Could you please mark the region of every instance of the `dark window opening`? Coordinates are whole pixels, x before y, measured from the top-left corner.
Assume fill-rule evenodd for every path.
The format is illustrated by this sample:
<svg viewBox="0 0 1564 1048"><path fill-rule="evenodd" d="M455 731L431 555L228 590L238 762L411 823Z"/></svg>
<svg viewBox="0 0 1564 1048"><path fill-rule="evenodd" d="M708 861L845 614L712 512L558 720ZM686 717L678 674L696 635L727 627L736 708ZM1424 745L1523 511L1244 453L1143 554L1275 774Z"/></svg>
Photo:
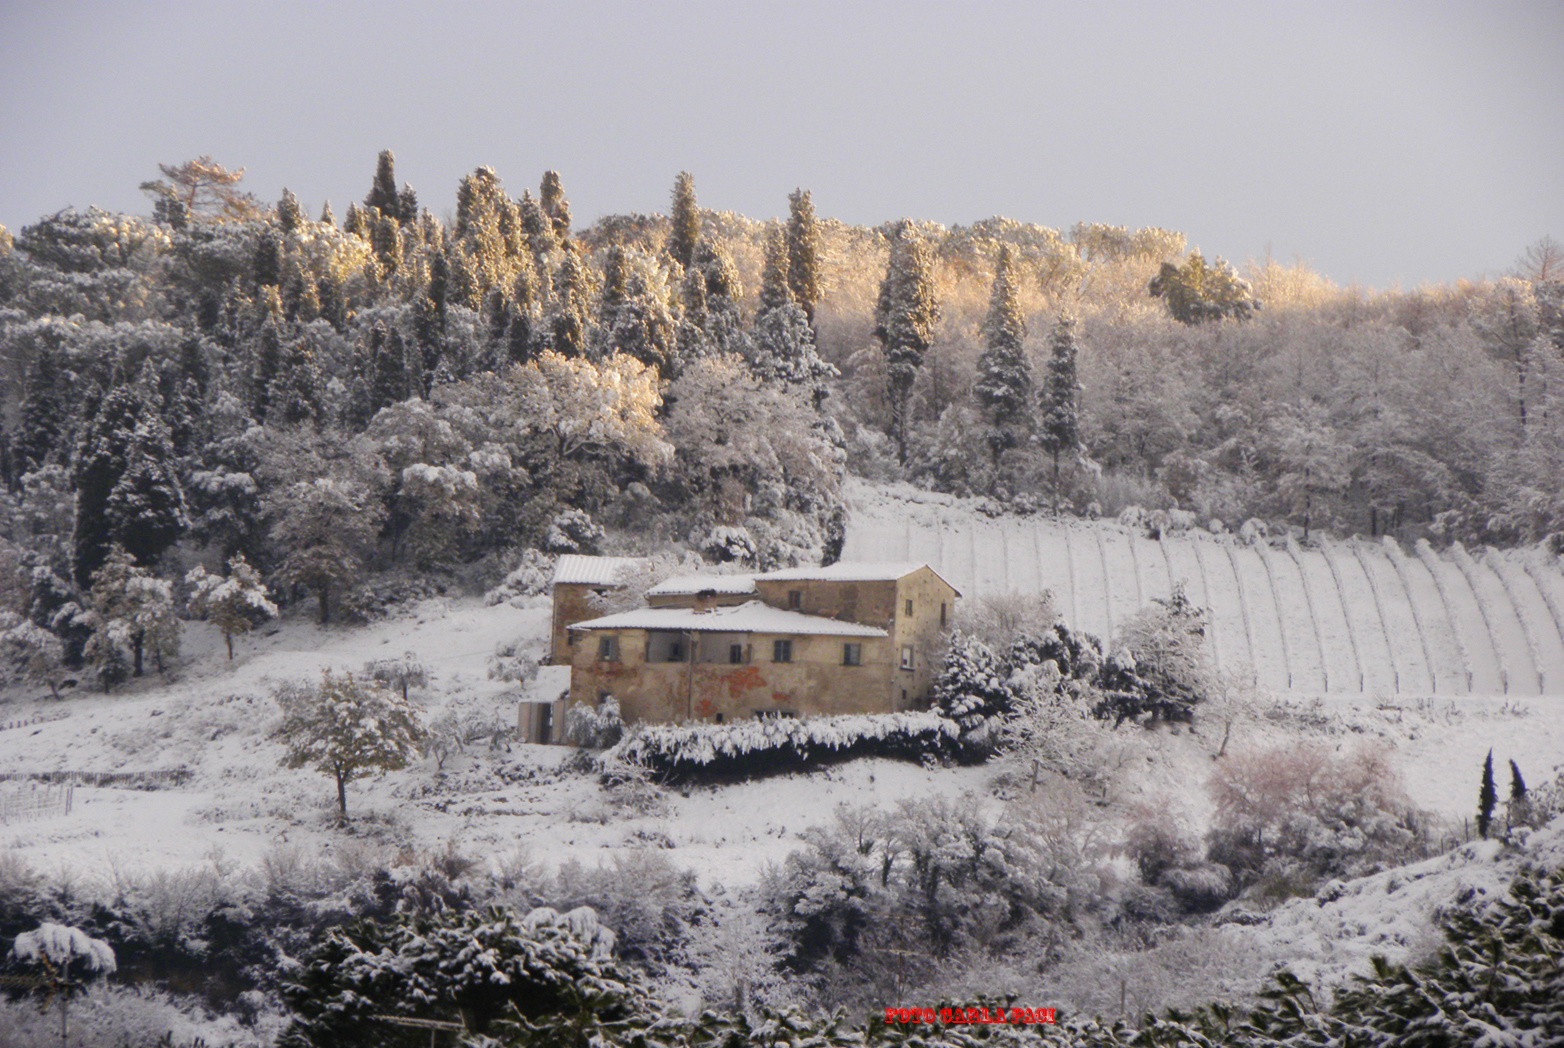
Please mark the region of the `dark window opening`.
<svg viewBox="0 0 1564 1048"><path fill-rule="evenodd" d="M773 662L780 663L791 663L793 653L791 640L775 640L773 643Z"/></svg>
<svg viewBox="0 0 1564 1048"><path fill-rule="evenodd" d="M947 604L942 602L940 606L940 626L942 629L946 627L947 623Z"/></svg>
<svg viewBox="0 0 1564 1048"><path fill-rule="evenodd" d="M843 659L842 664L845 666L862 666L862 647L861 643L844 643L843 648Z"/></svg>
<svg viewBox="0 0 1564 1048"><path fill-rule="evenodd" d="M744 662L744 645L735 643L729 646L729 664L740 664Z"/></svg>
<svg viewBox="0 0 1564 1048"><path fill-rule="evenodd" d="M905 615L911 617L914 613L914 604L911 598L905 600Z"/></svg>
<svg viewBox="0 0 1564 1048"><path fill-rule="evenodd" d="M599 638L598 651L598 657L600 661L609 662L615 662L620 661L620 649L618 636L605 636Z"/></svg>
<svg viewBox="0 0 1564 1048"><path fill-rule="evenodd" d="M800 590L788 590L788 609L799 609L801 606L801 599L802 595Z"/></svg>

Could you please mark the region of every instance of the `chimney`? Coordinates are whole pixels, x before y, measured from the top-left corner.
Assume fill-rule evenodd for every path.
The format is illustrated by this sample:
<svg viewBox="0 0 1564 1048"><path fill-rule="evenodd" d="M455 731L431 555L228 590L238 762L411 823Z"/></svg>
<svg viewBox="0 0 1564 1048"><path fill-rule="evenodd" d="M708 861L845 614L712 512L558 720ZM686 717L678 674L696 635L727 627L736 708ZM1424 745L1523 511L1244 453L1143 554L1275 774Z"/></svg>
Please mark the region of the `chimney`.
<svg viewBox="0 0 1564 1048"><path fill-rule="evenodd" d="M710 589L698 591L694 599L693 611L697 614L706 614L711 612L716 605L716 592Z"/></svg>

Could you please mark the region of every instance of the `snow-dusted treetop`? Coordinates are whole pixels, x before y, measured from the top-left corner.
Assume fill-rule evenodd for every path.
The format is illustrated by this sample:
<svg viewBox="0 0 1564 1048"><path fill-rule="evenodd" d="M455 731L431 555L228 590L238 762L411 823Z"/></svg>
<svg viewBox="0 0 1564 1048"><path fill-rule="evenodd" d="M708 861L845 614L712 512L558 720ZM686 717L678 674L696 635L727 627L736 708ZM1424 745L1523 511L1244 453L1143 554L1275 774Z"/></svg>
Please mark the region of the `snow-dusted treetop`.
<svg viewBox="0 0 1564 1048"><path fill-rule="evenodd" d="M113 950L107 943L89 936L79 929L50 922L44 922L36 930L17 935L11 953L17 960L63 967L79 959L89 971L107 973L115 972L117 965Z"/></svg>

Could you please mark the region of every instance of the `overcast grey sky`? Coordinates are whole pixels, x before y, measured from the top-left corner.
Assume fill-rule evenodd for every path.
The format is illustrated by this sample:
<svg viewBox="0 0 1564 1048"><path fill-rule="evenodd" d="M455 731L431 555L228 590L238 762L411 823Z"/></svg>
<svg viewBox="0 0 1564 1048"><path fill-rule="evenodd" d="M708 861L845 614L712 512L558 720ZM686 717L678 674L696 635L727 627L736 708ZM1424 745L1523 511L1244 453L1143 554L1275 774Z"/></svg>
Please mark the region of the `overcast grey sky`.
<svg viewBox="0 0 1564 1048"><path fill-rule="evenodd" d="M1210 256L1302 260L1335 281L1384 288L1499 274L1545 233L1564 240L1564 3L1424 0L1415 3L940 2L627 2L469 3L0 0L0 222L13 230L68 205L147 213L137 184L157 176L157 164L206 155L247 170L246 187L270 202L288 185L314 214L328 197L339 214L367 192L379 149L394 149L398 173L438 215L452 208L457 178L480 164L494 167L514 196L557 168L579 227L606 213L665 211L676 172L693 172L701 206L765 218L785 213L787 192L809 187L820 214L866 225L906 216L958 225L998 214L1066 230L1078 220L1178 229Z"/></svg>

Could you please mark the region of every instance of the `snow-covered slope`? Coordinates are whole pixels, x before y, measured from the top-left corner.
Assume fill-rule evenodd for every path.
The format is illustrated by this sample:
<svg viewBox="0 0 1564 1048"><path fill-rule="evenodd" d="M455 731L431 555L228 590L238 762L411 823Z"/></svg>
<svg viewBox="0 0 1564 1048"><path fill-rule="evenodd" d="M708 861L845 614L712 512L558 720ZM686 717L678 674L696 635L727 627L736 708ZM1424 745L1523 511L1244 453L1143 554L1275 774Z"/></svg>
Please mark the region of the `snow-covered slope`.
<svg viewBox="0 0 1564 1048"><path fill-rule="evenodd" d="M843 560L898 558L926 561L966 597L1050 589L1063 616L1078 627L1108 639L1127 616L1181 582L1191 600L1209 610L1211 650L1219 668L1248 678L1269 691L1300 694L1564 696L1564 574L1559 559L1537 550L1433 550L1425 542L1408 551L1391 540L1335 539L1317 535L1306 548L1290 538L1249 544L1236 535L1195 529L1148 540L1145 530L1119 524L980 514L974 502L895 485L852 482L846 492L851 510Z"/></svg>

